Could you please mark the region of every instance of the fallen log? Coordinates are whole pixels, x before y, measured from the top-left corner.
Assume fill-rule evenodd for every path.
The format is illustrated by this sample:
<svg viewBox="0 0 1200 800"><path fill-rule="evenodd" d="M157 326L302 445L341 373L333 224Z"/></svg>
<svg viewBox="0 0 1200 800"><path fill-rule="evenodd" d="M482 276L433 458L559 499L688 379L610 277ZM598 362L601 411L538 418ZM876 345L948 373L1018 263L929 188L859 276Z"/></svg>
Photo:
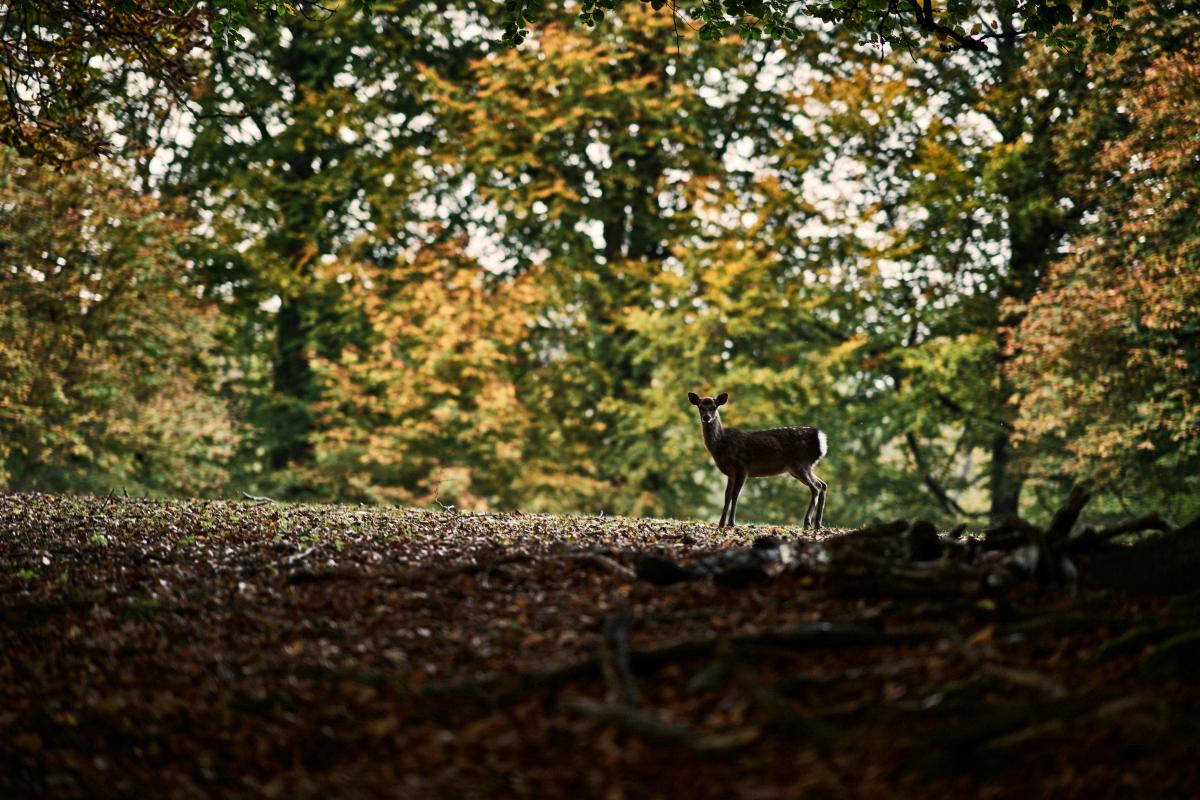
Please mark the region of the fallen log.
<svg viewBox="0 0 1200 800"><path fill-rule="evenodd" d="M1147 538L1131 547L1111 548L1095 555L1088 562L1091 577L1103 585L1136 594L1157 595L1187 594L1200 591L1200 516L1185 524L1159 536Z"/></svg>
<svg viewBox="0 0 1200 800"><path fill-rule="evenodd" d="M1158 512L1152 512L1142 516L1128 520L1098 531L1090 525L1082 528L1075 534L1060 543L1057 548L1060 553L1067 554L1079 552L1108 542L1120 536L1149 531L1168 532L1171 528Z"/></svg>
<svg viewBox="0 0 1200 800"><path fill-rule="evenodd" d="M860 594L873 596L922 597L940 598L978 595L987 586L987 571L957 562L925 562L916 564L880 557L865 552L845 551L820 572L831 589L840 594Z"/></svg>

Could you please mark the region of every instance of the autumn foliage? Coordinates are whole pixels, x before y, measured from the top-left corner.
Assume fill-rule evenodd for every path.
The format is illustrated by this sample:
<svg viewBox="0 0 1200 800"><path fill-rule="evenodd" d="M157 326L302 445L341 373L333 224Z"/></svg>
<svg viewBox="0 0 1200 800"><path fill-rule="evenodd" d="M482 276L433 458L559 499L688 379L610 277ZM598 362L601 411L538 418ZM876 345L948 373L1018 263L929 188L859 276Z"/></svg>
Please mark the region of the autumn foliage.
<svg viewBox="0 0 1200 800"><path fill-rule="evenodd" d="M1109 102L1118 102L1128 116L1128 131L1102 143L1094 165L1082 176L1095 198L1096 217L1072 244L1069 255L1052 266L1042 291L1030 301L1016 339L1013 373L1021 383L1019 420L1026 444L1056 469L1129 487L1149 479L1165 482L1181 491L1195 491L1194 476L1200 472L1200 241L1196 212L1200 199L1200 143L1195 122L1200 114L1200 44L1193 33L1176 49L1155 54L1143 73L1133 76L1099 68L1096 79L1113 86Z"/></svg>
<svg viewBox="0 0 1200 800"><path fill-rule="evenodd" d="M218 309L206 299L182 251L192 235L178 205L129 191L121 176L98 164L63 175L0 150L0 250L6 259L0 273L0 371L4 387L0 397L0 487L108 492L114 488L184 494L218 492L230 477L226 467L235 450L241 429L216 391L213 348Z"/></svg>
<svg viewBox="0 0 1200 800"><path fill-rule="evenodd" d="M987 36L990 56L949 53L926 41L907 52L867 52L848 31L812 25L770 48L757 41L678 39L670 13L620 13L587 31L547 17L533 47L497 50L458 14L352 8L328 18L245 18L244 40L197 62L189 118L164 117L146 93L108 97L113 115L138 131L112 161L53 173L5 152L0 364L5 372L0 473L5 488L235 495L243 491L280 498L706 518L719 509L720 489L685 399L687 390L733 392L726 423L745 428L813 424L829 435L830 519L852 523L901 513L978 521L1049 509L1072 482L1094 480L1106 514L1133 503L1185 516L1195 507L1197 462L1196 226L1195 17L1138 4L1114 53L1092 52L1083 72L1053 41ZM748 520L796 521L805 492L785 482L751 484L743 509ZM1095 15L1080 36L1111 41L1113 19ZM1015 8L999 5L996 29L1021 21Z"/></svg>

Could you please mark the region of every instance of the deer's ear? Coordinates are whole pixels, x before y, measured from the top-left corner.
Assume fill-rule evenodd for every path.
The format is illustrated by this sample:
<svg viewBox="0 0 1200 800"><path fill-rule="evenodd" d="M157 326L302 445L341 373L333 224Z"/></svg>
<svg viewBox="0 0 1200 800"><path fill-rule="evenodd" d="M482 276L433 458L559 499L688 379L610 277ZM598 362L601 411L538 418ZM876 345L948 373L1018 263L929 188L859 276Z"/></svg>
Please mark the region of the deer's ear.
<svg viewBox="0 0 1200 800"><path fill-rule="evenodd" d="M689 392L688 397L691 404L698 406L700 403L700 398L697 394L693 392Z"/></svg>
<svg viewBox="0 0 1200 800"><path fill-rule="evenodd" d="M715 404L718 406L724 405L728 399L728 393L722 393L715 399Z"/></svg>

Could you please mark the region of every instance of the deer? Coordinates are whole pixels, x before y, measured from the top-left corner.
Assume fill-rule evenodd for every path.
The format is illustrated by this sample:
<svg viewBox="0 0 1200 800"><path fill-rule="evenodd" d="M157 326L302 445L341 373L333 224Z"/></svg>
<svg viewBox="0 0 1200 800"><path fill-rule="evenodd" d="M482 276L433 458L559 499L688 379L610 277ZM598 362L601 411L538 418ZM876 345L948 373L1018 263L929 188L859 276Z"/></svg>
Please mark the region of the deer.
<svg viewBox="0 0 1200 800"><path fill-rule="evenodd" d="M738 497L747 478L789 474L811 489L811 497L804 518L804 529L822 527L828 485L815 475L813 469L827 452L827 438L823 432L814 427L790 427L748 431L723 427L718 408L728 402L728 392L714 397L688 392L689 402L698 408L704 444L721 472L727 476L724 506L718 527L734 527Z"/></svg>

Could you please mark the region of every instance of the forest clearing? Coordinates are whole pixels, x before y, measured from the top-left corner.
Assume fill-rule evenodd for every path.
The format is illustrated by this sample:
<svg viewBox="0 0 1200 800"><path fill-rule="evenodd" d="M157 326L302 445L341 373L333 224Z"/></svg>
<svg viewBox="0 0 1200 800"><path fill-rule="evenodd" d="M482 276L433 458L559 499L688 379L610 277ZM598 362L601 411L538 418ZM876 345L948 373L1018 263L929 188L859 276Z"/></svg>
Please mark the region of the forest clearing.
<svg viewBox="0 0 1200 800"><path fill-rule="evenodd" d="M504 0L10 0L0 3L0 798L1016 798L1200 799L1200 0Z"/></svg>
<svg viewBox="0 0 1200 800"><path fill-rule="evenodd" d="M0 796L17 797L804 797L1188 797L1200 793L1197 580L1200 519L1175 530L1154 514L1100 531L1087 526L1086 493L1076 492L1053 519L1039 526L1015 520L983 535L900 521L847 532L614 518L286 505L266 500L190 502L0 494Z"/></svg>

